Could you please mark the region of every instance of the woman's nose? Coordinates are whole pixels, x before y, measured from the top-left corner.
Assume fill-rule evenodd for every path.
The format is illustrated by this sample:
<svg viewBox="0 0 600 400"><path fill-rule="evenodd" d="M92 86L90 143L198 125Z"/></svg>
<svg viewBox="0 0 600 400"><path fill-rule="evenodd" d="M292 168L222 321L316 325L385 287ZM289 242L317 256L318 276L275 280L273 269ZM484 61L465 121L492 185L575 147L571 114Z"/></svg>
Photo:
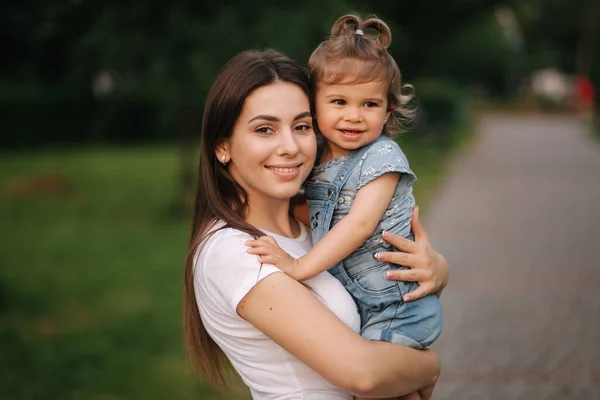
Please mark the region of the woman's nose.
<svg viewBox="0 0 600 400"><path fill-rule="evenodd" d="M279 147L279 152L278 150L279 155L288 155L292 156L296 155L299 151L299 147L296 136L293 133L291 129L286 131L280 136L281 140Z"/></svg>

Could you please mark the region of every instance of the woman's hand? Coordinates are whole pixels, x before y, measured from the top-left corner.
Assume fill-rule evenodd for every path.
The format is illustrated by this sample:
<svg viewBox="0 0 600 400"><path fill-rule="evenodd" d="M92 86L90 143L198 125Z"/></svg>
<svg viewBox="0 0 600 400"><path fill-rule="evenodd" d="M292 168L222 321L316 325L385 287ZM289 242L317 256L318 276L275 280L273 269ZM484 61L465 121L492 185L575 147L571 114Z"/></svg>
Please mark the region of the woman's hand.
<svg viewBox="0 0 600 400"><path fill-rule="evenodd" d="M416 392L403 396L396 398L396 400L430 400L432 396L435 384L432 385L427 387L419 390L420 391Z"/></svg>
<svg viewBox="0 0 600 400"><path fill-rule="evenodd" d="M412 301L429 294L434 293L440 296L442 289L446 286L449 276L449 267L444 257L435 251L431 245L426 233L419 220L419 206L414 207L412 221L412 230L415 242L384 231L383 239L402 252L383 252L376 254L376 258L381 261L410 267L406 270L389 271L387 277L392 280L415 281L419 284L418 288L404 296L404 301Z"/></svg>

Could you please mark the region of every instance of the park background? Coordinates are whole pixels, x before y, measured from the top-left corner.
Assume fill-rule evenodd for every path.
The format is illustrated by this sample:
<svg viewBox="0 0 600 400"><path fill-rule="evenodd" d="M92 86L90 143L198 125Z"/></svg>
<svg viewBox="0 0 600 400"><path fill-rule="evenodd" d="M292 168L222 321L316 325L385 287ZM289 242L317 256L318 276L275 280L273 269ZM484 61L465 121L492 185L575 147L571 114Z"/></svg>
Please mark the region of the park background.
<svg viewBox="0 0 600 400"><path fill-rule="evenodd" d="M405 82L415 85L420 114L419 125L398 139L419 178L415 194L425 213L451 166L477 136L477 118L482 113L553 114L578 116L591 132L598 131L598 108L579 96L577 81L583 77L600 88L600 3L593 0L511 0L426 0L415 2L334 0L328 2L309 0L295 4L272 1L122 1L62 0L46 2L38 1L4 2L0 6L0 191L0 399L219 399L223 397L187 371L181 325L181 295L190 221L190 202L198 156L199 129L205 93L221 66L237 52L251 48L276 47L304 65L314 47L328 35L329 28L339 16L352 11L377 16L389 23L393 33L392 53L399 65ZM533 82L543 74L560 82L546 90ZM240 384L231 399L250 398Z"/></svg>

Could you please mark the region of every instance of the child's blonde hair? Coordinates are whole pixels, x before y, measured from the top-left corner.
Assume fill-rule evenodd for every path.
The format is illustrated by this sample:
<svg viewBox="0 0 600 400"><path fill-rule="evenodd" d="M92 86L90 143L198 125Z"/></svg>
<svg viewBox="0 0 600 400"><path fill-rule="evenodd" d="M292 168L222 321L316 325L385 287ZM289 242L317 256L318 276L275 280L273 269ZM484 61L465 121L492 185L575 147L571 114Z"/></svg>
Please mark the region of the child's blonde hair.
<svg viewBox="0 0 600 400"><path fill-rule="evenodd" d="M388 83L388 111L392 112L384 126L383 134L387 136L393 136L407 129L413 122L416 111L411 101L414 96L414 88L410 85L402 85L400 71L395 61L386 49L391 45L392 37L391 31L387 24L378 18L372 17L363 21L359 15L349 14L343 16L336 21L331 30L330 38L322 42L315 50L309 60L308 69L312 86L314 93L320 84L357 83L368 82L381 79ZM402 92L408 90L408 95Z"/></svg>

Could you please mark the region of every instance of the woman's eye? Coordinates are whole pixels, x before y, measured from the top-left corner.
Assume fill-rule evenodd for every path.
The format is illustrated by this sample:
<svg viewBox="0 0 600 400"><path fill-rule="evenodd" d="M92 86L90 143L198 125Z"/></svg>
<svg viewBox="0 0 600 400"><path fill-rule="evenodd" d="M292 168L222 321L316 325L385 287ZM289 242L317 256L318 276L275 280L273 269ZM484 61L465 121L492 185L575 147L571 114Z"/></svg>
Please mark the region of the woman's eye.
<svg viewBox="0 0 600 400"><path fill-rule="evenodd" d="M295 130L299 131L304 132L308 131L312 129L312 126L308 124L302 124L295 127Z"/></svg>
<svg viewBox="0 0 600 400"><path fill-rule="evenodd" d="M340 99L336 99L331 102L337 105L344 105L347 103L343 100Z"/></svg>
<svg viewBox="0 0 600 400"><path fill-rule="evenodd" d="M272 131L273 130L269 127L260 127L256 129L256 132L261 134L266 135L270 134Z"/></svg>

